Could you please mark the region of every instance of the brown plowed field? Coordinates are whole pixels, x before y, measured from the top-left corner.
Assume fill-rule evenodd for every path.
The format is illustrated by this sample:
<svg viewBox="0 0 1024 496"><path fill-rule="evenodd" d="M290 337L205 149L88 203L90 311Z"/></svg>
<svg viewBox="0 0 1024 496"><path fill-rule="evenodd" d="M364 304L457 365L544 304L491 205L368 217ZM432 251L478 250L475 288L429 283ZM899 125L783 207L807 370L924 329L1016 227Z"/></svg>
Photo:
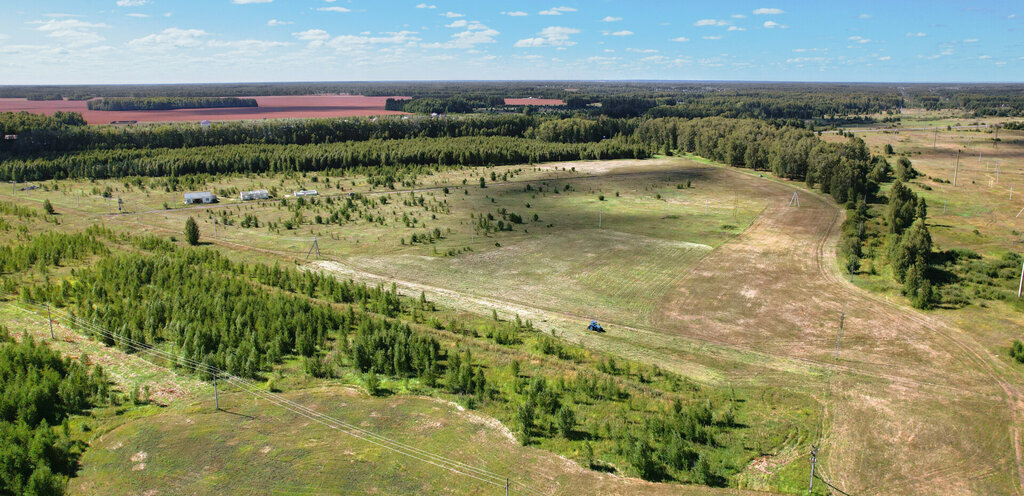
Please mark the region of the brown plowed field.
<svg viewBox="0 0 1024 496"><path fill-rule="evenodd" d="M391 97L371 97L356 95L310 95L306 96L256 96L258 108L222 108L140 111L98 111L88 110L86 101L30 101L20 98L0 98L0 111L24 111L40 114L52 114L57 111L67 111L80 112L89 124L108 124L114 121L162 122L177 121L224 121L233 120L337 117L405 114L401 112L384 110L385 101Z"/></svg>

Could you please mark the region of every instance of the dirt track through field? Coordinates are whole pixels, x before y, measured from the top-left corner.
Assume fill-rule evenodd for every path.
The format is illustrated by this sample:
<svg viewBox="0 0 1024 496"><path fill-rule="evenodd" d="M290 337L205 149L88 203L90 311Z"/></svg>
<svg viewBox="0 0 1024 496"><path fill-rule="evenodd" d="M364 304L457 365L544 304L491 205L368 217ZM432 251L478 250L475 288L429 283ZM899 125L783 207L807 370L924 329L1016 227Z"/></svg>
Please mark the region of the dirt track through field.
<svg viewBox="0 0 1024 496"><path fill-rule="evenodd" d="M836 267L834 249L842 216L831 200L801 189L801 208L787 206L794 190L793 185L750 177L771 201L764 213L741 235L710 253L683 278L677 291L661 302L662 314L650 329L629 328L634 332L715 344L821 370L832 363L840 314L845 314L846 324L829 395L821 375L809 375L807 388L829 398L819 457L821 472L831 483L852 494L1019 494L1022 477L1018 417L1022 405L1017 387L1007 377L1019 378L966 333L940 320L859 290L844 280ZM351 277L396 282L412 289L445 294L447 300L470 306L491 305L511 312L525 311L563 321L582 318L535 306L466 294L411 281L400 281L348 267L339 269Z"/></svg>

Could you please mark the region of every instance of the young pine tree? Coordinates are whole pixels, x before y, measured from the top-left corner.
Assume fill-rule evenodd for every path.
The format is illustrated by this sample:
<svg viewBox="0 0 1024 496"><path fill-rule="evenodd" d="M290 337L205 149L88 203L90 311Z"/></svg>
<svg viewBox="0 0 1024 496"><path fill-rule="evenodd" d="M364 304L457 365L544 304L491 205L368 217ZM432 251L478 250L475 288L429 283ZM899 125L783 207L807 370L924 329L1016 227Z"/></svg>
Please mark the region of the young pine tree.
<svg viewBox="0 0 1024 496"><path fill-rule="evenodd" d="M190 216L186 222L184 231L186 239L189 244L194 246L198 244L200 235L197 223L196 224L195 220Z"/></svg>

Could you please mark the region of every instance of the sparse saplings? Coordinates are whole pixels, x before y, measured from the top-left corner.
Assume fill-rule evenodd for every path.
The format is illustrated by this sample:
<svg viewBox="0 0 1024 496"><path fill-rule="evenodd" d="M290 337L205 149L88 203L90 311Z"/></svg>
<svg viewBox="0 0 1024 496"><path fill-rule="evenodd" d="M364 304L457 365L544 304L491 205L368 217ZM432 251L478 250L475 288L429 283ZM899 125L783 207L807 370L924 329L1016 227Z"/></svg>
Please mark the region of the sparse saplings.
<svg viewBox="0 0 1024 496"><path fill-rule="evenodd" d="M564 405L557 411L557 427L560 434L567 439L571 436L576 423L576 417L574 412L568 405Z"/></svg>
<svg viewBox="0 0 1024 496"><path fill-rule="evenodd" d="M52 204L49 200L50 199L46 199L44 202L43 207L46 213L50 215L54 215L55 214L55 210Z"/></svg>

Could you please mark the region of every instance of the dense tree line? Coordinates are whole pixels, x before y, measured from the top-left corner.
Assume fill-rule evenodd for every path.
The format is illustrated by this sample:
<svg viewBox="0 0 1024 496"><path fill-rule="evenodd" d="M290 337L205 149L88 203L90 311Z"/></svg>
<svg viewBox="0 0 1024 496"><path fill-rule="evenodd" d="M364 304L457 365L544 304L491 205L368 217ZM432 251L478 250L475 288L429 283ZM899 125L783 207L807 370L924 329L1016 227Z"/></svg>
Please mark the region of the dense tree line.
<svg viewBox="0 0 1024 496"><path fill-rule="evenodd" d="M107 378L99 365L94 366L91 375L80 362L63 358L58 353L26 336L16 343L12 342L6 328L0 328L0 495L63 495L67 478L75 475L84 445L71 439L66 425L58 429L69 417L95 405L108 402L110 392Z"/></svg>
<svg viewBox="0 0 1024 496"><path fill-rule="evenodd" d="M646 158L649 154L646 146L612 139L598 143L566 144L519 138L497 137L463 137L447 139L423 138L396 140L377 140L310 145L237 145L183 149L98 150L27 160L13 160L0 163L0 180L38 180L54 178L99 178L133 176L175 176L191 174L218 174L222 173L344 170L359 167L398 166L475 166L574 160L625 158Z"/></svg>
<svg viewBox="0 0 1024 496"><path fill-rule="evenodd" d="M505 105L505 97L493 95L464 95L444 98L426 97L407 99L386 99L385 108L387 110L424 114L470 113L477 108L486 108L501 107Z"/></svg>
<svg viewBox="0 0 1024 496"><path fill-rule="evenodd" d="M868 179L868 173L871 169L870 155L863 141L854 137L843 143L831 143L820 140L812 131L785 126L776 126L760 120L715 118L692 119L667 118L646 120L641 123L633 138L637 142L649 144L653 150L665 149L690 153L733 166L770 171L780 177L804 181L810 186L816 186L842 204L877 190L877 184Z"/></svg>
<svg viewBox="0 0 1024 496"><path fill-rule="evenodd" d="M35 114L24 112L0 112L0 135L17 135L18 139L31 137L34 133L47 134L55 136L65 136L71 132L71 128L77 128L81 131L87 131L84 127L86 123L81 114L76 112L66 112L58 111L51 115ZM11 151L17 150L16 143L5 143L5 148Z"/></svg>
<svg viewBox="0 0 1024 496"><path fill-rule="evenodd" d="M240 121L216 123L206 127L193 123L153 124L126 127L104 126L86 126L79 113L59 113L52 118L21 113L0 113L0 129L7 134L18 134L18 140L0 141L0 151L7 151L11 155L32 156L63 152L98 149L189 148L235 144L311 144L378 139L392 139L491 136L522 137L542 120L538 117L521 115L478 115L453 118L434 118L419 116L364 118L298 119L261 121Z"/></svg>
<svg viewBox="0 0 1024 496"><path fill-rule="evenodd" d="M257 100L250 98L222 97L107 97L88 101L87 106L89 110L109 111L158 110L216 108L241 107L258 107Z"/></svg>

